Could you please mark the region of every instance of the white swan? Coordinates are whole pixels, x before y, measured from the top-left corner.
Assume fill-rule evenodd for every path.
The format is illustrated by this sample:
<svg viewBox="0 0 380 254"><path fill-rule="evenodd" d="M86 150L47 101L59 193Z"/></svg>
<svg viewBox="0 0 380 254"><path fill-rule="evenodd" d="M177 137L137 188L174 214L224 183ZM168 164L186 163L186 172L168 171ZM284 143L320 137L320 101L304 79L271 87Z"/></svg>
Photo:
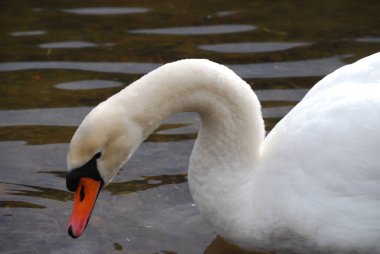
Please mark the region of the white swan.
<svg viewBox="0 0 380 254"><path fill-rule="evenodd" d="M277 251L281 253L380 253L380 52L350 65L340 68L320 81L292 111L264 138L264 125L259 101L249 85L228 68L206 60L183 60L165 65L151 72L99 105L88 114L72 138L67 159L70 172L67 177L67 187L76 192L74 209L69 222L69 234L77 238L84 230L101 186L110 182L120 168L147 137L170 115L185 111L197 111L201 118L201 127L190 159L188 180L193 198L202 215L219 235L245 248L256 250Z"/></svg>

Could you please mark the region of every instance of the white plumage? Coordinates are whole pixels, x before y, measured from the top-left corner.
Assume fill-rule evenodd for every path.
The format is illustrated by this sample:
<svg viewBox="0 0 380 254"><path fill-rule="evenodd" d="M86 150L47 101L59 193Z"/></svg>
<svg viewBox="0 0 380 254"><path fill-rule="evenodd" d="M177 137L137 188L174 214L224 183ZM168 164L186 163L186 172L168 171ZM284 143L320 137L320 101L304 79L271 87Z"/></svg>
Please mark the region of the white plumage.
<svg viewBox="0 0 380 254"><path fill-rule="evenodd" d="M279 253L380 253L380 52L350 65L340 68L320 81L290 113L264 138L264 124L258 99L249 86L233 72L224 66L205 60L183 60L165 65L146 75L95 108L85 119L73 137L68 154L68 165L70 169L77 168L89 161L98 151L103 155L97 162L99 173L107 184L147 136L155 130L164 119L173 114L184 111L197 111L201 118L201 128L190 159L189 170L189 183L194 200L201 213L219 235L248 249L275 251Z"/></svg>

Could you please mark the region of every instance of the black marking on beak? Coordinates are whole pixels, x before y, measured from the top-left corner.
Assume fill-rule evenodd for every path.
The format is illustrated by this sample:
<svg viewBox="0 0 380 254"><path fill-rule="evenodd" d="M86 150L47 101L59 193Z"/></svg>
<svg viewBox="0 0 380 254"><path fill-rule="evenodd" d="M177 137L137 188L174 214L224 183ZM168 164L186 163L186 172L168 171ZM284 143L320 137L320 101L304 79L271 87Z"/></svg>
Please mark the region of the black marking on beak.
<svg viewBox="0 0 380 254"><path fill-rule="evenodd" d="M78 168L71 170L66 176L66 186L69 191L74 192L75 192L78 187L80 179L83 177L91 178L98 181L102 181L101 182L103 186L104 182L99 173L96 160L101 157L101 153L97 153L93 158L84 165ZM82 190L81 192L81 201L82 199ZM83 191L83 199L84 197L84 189Z"/></svg>
<svg viewBox="0 0 380 254"><path fill-rule="evenodd" d="M69 226L68 233L73 239L75 239L79 236L75 236L73 233L72 226Z"/></svg>

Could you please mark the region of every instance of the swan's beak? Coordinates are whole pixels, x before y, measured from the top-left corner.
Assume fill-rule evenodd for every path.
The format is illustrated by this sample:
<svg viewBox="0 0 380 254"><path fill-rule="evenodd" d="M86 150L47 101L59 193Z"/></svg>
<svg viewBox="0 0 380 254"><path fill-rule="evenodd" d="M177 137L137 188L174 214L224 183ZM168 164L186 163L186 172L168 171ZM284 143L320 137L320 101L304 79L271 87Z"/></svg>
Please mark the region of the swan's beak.
<svg viewBox="0 0 380 254"><path fill-rule="evenodd" d="M82 177L76 190L74 196L74 206L68 224L68 233L71 237L76 238L80 236L84 231L86 227L90 217L95 204L97 198L102 186L101 181L98 181L91 178L86 178Z"/></svg>

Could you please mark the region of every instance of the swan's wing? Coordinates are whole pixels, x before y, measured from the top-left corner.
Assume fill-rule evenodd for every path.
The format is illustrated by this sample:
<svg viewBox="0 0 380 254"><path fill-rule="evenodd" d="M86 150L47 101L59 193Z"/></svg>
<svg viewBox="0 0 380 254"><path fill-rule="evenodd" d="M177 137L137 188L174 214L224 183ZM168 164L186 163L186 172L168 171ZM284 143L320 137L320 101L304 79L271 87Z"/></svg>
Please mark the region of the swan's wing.
<svg viewBox="0 0 380 254"><path fill-rule="evenodd" d="M380 52L352 64L341 68L321 80L291 112L281 120L265 140L264 154L276 153L276 157L278 156L291 159L310 176L314 173L325 177L334 173L339 175L331 179L350 177L359 175L367 181L375 175L380 187L380 75ZM380 202L380 189L378 189L378 197ZM365 173L369 173L368 177L363 177ZM322 177L321 182L328 180Z"/></svg>
<svg viewBox="0 0 380 254"><path fill-rule="evenodd" d="M255 193L265 188L265 196L260 201L275 211L273 217L278 221L283 220L295 230L304 234L315 234L314 238L325 237L322 241L346 244L350 241L373 245L380 236L380 74L380 53L340 69L325 78L285 117L281 120L264 141L262 165L257 176Z"/></svg>
<svg viewBox="0 0 380 254"><path fill-rule="evenodd" d="M336 88L344 90L349 86L357 86L361 84L368 84L372 83L379 82L380 78L380 53L376 53L360 60L352 64L344 66L338 69L325 77L314 86L303 99L307 99L316 96L320 94L328 93L328 90L332 88Z"/></svg>

